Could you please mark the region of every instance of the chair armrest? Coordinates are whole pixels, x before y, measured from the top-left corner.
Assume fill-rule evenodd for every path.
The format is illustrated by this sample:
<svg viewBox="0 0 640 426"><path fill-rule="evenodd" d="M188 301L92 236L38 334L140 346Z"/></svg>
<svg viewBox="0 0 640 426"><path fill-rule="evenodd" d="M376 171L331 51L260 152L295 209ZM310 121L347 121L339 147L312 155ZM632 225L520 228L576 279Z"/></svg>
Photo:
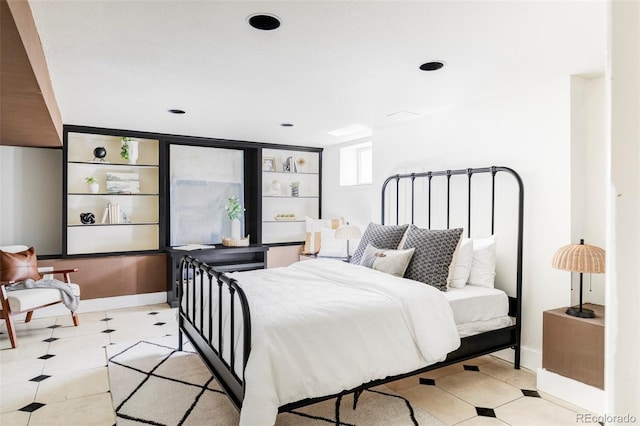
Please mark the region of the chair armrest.
<svg viewBox="0 0 640 426"><path fill-rule="evenodd" d="M78 268L75 268L71 269L59 270L43 271L43 274L66 274L76 272L78 271Z"/></svg>
<svg viewBox="0 0 640 426"><path fill-rule="evenodd" d="M70 284L71 283L70 274L78 271L77 267L72 269L57 270L49 271L45 271L44 274L49 274L53 275L58 274L62 274L64 277L64 282L68 284Z"/></svg>

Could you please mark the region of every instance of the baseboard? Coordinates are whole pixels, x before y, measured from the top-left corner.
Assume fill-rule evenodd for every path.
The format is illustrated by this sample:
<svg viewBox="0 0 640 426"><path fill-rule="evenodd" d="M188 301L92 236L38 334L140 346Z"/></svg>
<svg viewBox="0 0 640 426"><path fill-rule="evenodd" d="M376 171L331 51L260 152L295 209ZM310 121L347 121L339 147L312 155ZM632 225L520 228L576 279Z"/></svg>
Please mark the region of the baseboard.
<svg viewBox="0 0 640 426"><path fill-rule="evenodd" d="M604 390L580 382L549 371L540 367L537 371L537 388L541 391L561 399L595 414L601 415L605 412L606 396Z"/></svg>
<svg viewBox="0 0 640 426"><path fill-rule="evenodd" d="M167 292L157 292L155 293L150 293L120 296L104 298L81 300L79 306L78 313L85 313L148 305L167 303ZM70 311L62 303L40 309L35 310L33 314L33 318L42 318L58 316L70 315ZM19 320L23 319L26 314L13 316Z"/></svg>
<svg viewBox="0 0 640 426"><path fill-rule="evenodd" d="M520 362L521 367L525 368L535 373L541 367L542 363L542 356L541 352L533 350L529 348L525 347L521 347ZM491 354L506 361L513 363L515 356L515 351L512 349L504 349Z"/></svg>

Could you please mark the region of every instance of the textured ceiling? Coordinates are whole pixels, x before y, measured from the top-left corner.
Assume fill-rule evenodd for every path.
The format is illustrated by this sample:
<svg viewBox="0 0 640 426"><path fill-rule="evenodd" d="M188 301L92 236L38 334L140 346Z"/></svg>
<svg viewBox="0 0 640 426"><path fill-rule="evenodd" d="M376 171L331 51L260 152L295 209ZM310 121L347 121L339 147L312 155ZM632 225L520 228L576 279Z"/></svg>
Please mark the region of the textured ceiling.
<svg viewBox="0 0 640 426"><path fill-rule="evenodd" d="M604 71L606 36L606 3L602 1L411 1L279 1L76 1L30 0L64 123L175 134L304 145L325 146L359 138L376 128L487 98L552 75L601 75ZM283 24L275 31L259 31L247 25L247 17L258 12L276 14ZM418 70L419 65L432 59L447 62L444 69L430 73ZM185 109L185 115L171 115L166 111L171 108ZM293 123L294 127L281 127L280 123ZM328 133L343 129L335 136Z"/></svg>

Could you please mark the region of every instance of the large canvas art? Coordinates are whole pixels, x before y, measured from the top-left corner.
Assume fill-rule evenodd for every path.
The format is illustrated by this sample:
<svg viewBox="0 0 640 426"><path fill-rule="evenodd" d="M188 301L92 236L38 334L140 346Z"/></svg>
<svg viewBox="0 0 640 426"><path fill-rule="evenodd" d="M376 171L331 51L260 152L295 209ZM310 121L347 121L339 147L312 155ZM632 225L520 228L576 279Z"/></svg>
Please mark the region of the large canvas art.
<svg viewBox="0 0 640 426"><path fill-rule="evenodd" d="M223 237L231 236L231 223L225 212L225 206L229 197L237 196L240 200L244 200L244 159L242 150L198 146L170 145L170 168L171 172L170 191L170 246L193 244L220 244ZM244 230L244 218L241 218L241 230Z"/></svg>

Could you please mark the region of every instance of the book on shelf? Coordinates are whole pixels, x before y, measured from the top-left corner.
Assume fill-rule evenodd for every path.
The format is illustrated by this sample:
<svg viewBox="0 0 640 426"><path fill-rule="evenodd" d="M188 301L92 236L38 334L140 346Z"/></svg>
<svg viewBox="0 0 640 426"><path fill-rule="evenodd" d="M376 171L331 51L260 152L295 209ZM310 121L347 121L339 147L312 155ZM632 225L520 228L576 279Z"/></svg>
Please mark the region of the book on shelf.
<svg viewBox="0 0 640 426"><path fill-rule="evenodd" d="M192 244L191 244L187 244L187 245L180 246L176 246L172 247L173 249L187 251L197 250L204 249L210 249L215 248L215 245Z"/></svg>
<svg viewBox="0 0 640 426"><path fill-rule="evenodd" d="M130 218L122 211L119 204L115 203L108 203L103 214L101 221L102 224L130 224L131 222Z"/></svg>

